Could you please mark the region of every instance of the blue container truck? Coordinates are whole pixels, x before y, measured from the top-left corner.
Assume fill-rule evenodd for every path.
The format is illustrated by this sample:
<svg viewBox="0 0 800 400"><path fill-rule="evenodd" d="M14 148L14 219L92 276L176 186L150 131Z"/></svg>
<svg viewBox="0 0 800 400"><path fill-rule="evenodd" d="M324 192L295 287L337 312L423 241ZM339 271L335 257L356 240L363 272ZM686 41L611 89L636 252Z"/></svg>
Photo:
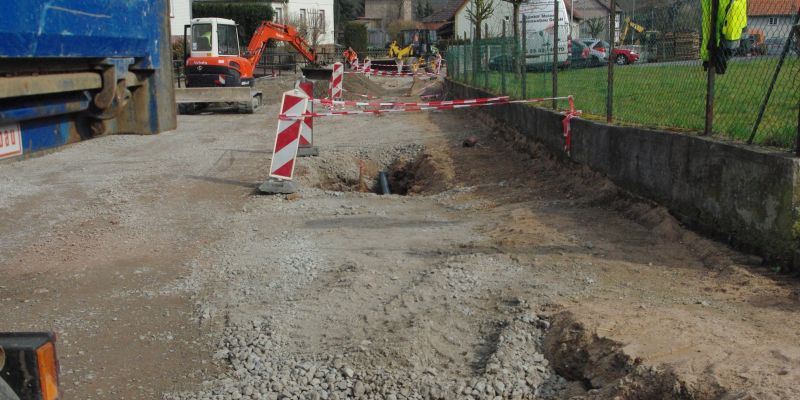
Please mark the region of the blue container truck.
<svg viewBox="0 0 800 400"><path fill-rule="evenodd" d="M3 10L0 14L0 142L0 160L18 158L101 135L119 133L152 134L176 128L168 0L33 0L17 1L3 0Z"/></svg>

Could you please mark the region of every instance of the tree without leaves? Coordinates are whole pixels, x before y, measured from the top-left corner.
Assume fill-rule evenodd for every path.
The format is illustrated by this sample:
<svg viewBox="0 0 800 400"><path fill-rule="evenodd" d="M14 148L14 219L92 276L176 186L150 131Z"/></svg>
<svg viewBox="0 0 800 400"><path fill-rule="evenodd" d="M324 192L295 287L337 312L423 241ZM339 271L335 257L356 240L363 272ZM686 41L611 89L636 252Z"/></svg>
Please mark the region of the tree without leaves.
<svg viewBox="0 0 800 400"><path fill-rule="evenodd" d="M418 1L415 6L416 10L415 11L416 17L419 21L425 17L425 10L423 5L422 2Z"/></svg>
<svg viewBox="0 0 800 400"><path fill-rule="evenodd" d="M470 7L466 10L469 21L475 26L476 38L481 39L482 23L492 16L494 12L494 0L471 0Z"/></svg>
<svg viewBox="0 0 800 400"><path fill-rule="evenodd" d="M513 20L512 24L513 28L513 34L515 38L519 37L519 25L518 23L519 19L519 15L520 5L526 0L501 0L512 4L513 8Z"/></svg>
<svg viewBox="0 0 800 400"><path fill-rule="evenodd" d="M592 38L598 38L601 33L605 30L606 23L606 18L599 17L595 18L589 19L585 21L587 27Z"/></svg>
<svg viewBox="0 0 800 400"><path fill-rule="evenodd" d="M315 49L317 48L321 38L324 36L326 27L325 26L326 22L323 14L318 11L320 10L309 10L304 19L299 13L291 16L288 20L288 24L295 26L300 36L301 36L308 42L311 47Z"/></svg>
<svg viewBox="0 0 800 400"><path fill-rule="evenodd" d="M515 39L515 41L520 38L519 25L520 18L519 15L520 5L526 0L501 0L505 2L511 3L513 7L512 20L512 26L513 36ZM517 57L518 47L515 44L513 52L514 53L513 60L515 68L514 68L518 75L522 75L522 64L519 59L518 55Z"/></svg>
<svg viewBox="0 0 800 400"><path fill-rule="evenodd" d="M473 50L473 80L477 79L477 69L480 64L480 46L475 44L481 41L484 21L488 20L494 14L494 0L471 0L470 7L466 10L468 19L474 25Z"/></svg>

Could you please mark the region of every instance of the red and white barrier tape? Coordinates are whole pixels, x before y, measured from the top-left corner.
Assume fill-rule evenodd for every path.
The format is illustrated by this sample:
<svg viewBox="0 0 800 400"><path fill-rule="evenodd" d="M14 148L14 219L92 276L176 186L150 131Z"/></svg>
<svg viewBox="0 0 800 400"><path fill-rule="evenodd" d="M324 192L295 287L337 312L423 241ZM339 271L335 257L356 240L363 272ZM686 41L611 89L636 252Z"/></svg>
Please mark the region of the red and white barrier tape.
<svg viewBox="0 0 800 400"><path fill-rule="evenodd" d="M569 104L570 109L562 121L564 135L565 151L567 155L571 155L572 141L571 120L581 115L583 113L579 110L576 111L573 96L568 96Z"/></svg>
<svg viewBox="0 0 800 400"><path fill-rule="evenodd" d="M440 75L437 73L421 72L408 72L386 71L372 70L368 72L366 71L345 71L345 74L357 74L373 76L391 76L396 77L400 76L404 77L423 76L428 76L437 77Z"/></svg>
<svg viewBox="0 0 800 400"><path fill-rule="evenodd" d="M344 91L342 92L348 93L354 96L369 99L378 99L379 97L371 95L366 94L362 94L354 93L346 89L341 89Z"/></svg>
<svg viewBox="0 0 800 400"><path fill-rule="evenodd" d="M368 102L346 101L341 101L326 99L313 99L313 102L321 104L357 107L432 107L453 105L472 104L489 103L500 102L509 100L509 96L502 96L500 97L484 98L442 101L428 102Z"/></svg>
<svg viewBox="0 0 800 400"><path fill-rule="evenodd" d="M475 107L493 106L497 105L516 104L539 103L552 100L565 100L569 97L559 97L557 98L547 98L520 100L510 100L487 103L465 104L457 104L426 107L415 107L388 109L365 110L345 111L335 111L324 113L307 113L302 116L279 115L279 118L283 120L301 119L307 117L324 117L339 116L362 115L370 115L389 113L420 112L439 110L448 110Z"/></svg>

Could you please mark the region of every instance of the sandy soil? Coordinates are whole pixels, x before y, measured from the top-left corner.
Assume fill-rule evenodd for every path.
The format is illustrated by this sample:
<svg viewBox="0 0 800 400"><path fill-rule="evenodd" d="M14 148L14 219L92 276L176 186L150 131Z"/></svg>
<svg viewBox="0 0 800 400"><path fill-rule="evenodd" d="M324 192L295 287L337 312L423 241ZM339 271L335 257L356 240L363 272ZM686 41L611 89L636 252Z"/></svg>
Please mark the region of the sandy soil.
<svg viewBox="0 0 800 400"><path fill-rule="evenodd" d="M179 117L179 130L151 137L127 136L106 137L70 146L53 154L0 166L0 330L53 330L58 332L64 399L413 398L800 399L800 284L759 261L684 229L662 208L626 193L592 172L558 162L544 150L470 110L397 115L318 119L316 138L322 156L298 161L300 193L290 196L258 196L255 189L267 176L276 123L278 93L292 86L291 79L262 82L269 104L253 116L226 112ZM385 78L367 82L348 79L345 87L353 93L371 93L386 100L411 99L431 82ZM378 170L388 170L395 191L408 191L409 196L373 194ZM464 138L474 135L481 139L476 147L462 147Z"/></svg>

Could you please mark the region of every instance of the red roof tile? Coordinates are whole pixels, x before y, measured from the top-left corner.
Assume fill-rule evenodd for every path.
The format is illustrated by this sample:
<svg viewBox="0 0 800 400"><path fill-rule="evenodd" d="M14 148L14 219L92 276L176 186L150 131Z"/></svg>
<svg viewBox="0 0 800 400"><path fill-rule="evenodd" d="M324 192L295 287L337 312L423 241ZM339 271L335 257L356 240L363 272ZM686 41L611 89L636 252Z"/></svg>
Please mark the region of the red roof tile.
<svg viewBox="0 0 800 400"><path fill-rule="evenodd" d="M792 15L798 12L800 8L800 0L748 0L748 16L781 15Z"/></svg>

